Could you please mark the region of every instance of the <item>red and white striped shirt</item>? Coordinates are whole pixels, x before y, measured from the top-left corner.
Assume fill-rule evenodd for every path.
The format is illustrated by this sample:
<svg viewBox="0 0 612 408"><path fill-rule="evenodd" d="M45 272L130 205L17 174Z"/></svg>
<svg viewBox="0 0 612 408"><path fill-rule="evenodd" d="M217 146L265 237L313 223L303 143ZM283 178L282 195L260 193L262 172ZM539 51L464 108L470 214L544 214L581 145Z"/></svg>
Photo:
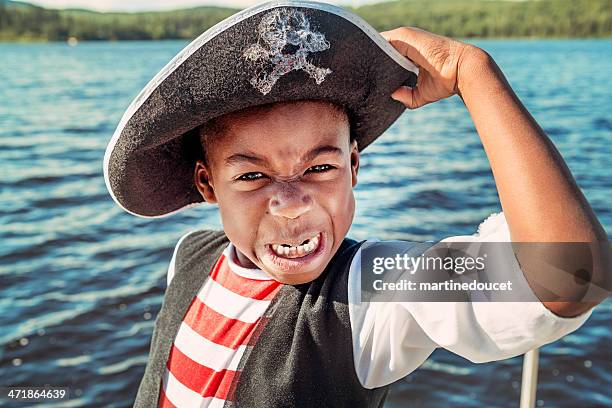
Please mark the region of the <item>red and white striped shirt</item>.
<svg viewBox="0 0 612 408"><path fill-rule="evenodd" d="M437 347L442 347L472 361L492 361L512 357L557 339L581 326L591 314L593 309L577 317L567 318L556 316L540 302L361 302L361 249L352 259L348 275L348 300L355 370L362 385L369 389L389 384L411 373L419 367ZM236 261L235 247L230 243L214 267L210 275L188 309L175 339L168 361L160 393L160 407L223 407L242 355L257 339L252 337L255 326L282 285L260 270L243 268ZM479 226L476 234L469 236L449 237L443 241L476 242L510 242L510 232L503 212L491 216ZM512 273L522 278L522 286L530 288L512 251L502 255L501 261L485 271L492 281L502 282ZM174 262L177 250L186 235L177 243L168 273L168 284L174 273Z"/></svg>
<svg viewBox="0 0 612 408"><path fill-rule="evenodd" d="M236 259L235 248L231 243L219 258L202 287L192 301L183 319L171 349L160 390L159 407L222 407L228 397L229 389L233 379L237 374L238 365L249 344L253 330L282 284L272 279L264 272L258 269L247 269L240 266ZM169 271L169 281L172 277L174 271Z"/></svg>

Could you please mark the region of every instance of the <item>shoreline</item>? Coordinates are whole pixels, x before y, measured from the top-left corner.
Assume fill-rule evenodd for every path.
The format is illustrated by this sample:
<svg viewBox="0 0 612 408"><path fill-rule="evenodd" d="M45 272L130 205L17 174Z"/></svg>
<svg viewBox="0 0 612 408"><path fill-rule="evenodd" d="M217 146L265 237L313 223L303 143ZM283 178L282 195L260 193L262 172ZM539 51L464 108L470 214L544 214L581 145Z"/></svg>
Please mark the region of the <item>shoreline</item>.
<svg viewBox="0 0 612 408"><path fill-rule="evenodd" d="M467 42L472 41L526 41L585 41L602 40L600 41L612 40L612 35L608 36L584 37L525 37L521 36L511 37L452 37L458 40ZM163 39L110 39L88 40L78 40L78 44L108 43L165 42L181 42L179 41L190 42L195 38L165 38ZM0 39L0 44L64 44L68 45L68 39L64 40L28 39L9 39L11 40Z"/></svg>

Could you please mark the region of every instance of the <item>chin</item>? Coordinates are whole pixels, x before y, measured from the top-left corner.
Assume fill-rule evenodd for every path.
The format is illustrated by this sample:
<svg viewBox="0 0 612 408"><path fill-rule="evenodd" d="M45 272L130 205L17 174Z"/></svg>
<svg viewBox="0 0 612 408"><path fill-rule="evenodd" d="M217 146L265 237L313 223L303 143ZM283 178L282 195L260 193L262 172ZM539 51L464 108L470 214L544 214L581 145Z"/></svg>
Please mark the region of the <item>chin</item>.
<svg viewBox="0 0 612 408"><path fill-rule="evenodd" d="M292 285L298 285L308 283L313 281L317 279L322 273L324 269L313 273L295 274L291 275L281 274L282 275L274 274L269 274L277 281L283 284Z"/></svg>

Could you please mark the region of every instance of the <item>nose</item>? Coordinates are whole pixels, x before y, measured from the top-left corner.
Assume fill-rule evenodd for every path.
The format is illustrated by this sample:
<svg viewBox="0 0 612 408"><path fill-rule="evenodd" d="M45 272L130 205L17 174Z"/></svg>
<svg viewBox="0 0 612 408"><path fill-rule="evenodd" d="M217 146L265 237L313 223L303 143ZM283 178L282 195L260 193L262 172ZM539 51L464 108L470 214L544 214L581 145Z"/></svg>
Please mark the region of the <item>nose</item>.
<svg viewBox="0 0 612 408"><path fill-rule="evenodd" d="M309 193L301 188L294 182L289 182L285 183L280 183L280 184L269 202L269 210L272 215L292 219L297 218L310 210L312 206L312 199Z"/></svg>

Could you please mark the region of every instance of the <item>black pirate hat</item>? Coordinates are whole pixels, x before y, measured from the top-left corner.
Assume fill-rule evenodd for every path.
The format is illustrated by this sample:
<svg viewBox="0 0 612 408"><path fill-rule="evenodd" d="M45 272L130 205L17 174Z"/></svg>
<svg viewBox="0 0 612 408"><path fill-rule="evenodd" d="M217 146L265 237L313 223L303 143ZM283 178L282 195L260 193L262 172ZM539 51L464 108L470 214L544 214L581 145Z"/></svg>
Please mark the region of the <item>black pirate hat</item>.
<svg viewBox="0 0 612 408"><path fill-rule="evenodd" d="M152 79L132 102L123 116L105 152L104 163L105 182L112 197L127 212L144 217L162 217L204 201L193 183L194 155L186 154L184 140L187 133L211 119L233 111L268 103L309 99L325 100L345 107L349 115L351 129L361 150L383 133L403 113L404 105L390 98L390 94L401 85L415 86L418 70L411 61L399 54L376 30L355 14L338 7L318 2L289 0L264 3L244 10L210 28L181 51Z"/></svg>

